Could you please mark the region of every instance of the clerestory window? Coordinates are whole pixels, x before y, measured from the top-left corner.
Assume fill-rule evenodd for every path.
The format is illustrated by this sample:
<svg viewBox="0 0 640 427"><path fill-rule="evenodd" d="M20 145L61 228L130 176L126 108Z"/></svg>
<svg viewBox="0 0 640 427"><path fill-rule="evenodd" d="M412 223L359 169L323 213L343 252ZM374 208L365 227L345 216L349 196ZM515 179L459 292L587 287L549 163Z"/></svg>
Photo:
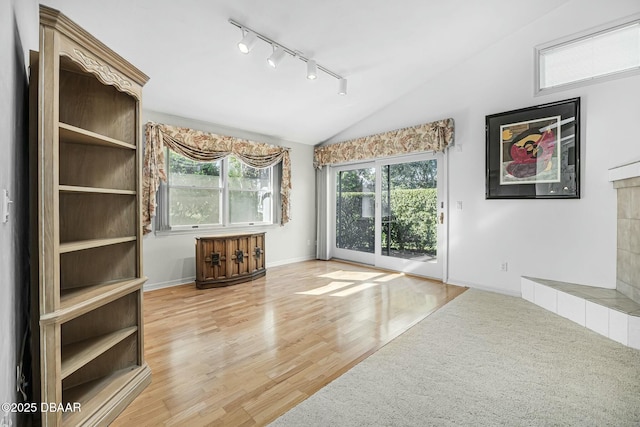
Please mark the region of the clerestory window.
<svg viewBox="0 0 640 427"><path fill-rule="evenodd" d="M640 73L640 19L637 15L626 20L620 21L560 40L536 47L536 93L540 94L598 82L604 80Z"/></svg>

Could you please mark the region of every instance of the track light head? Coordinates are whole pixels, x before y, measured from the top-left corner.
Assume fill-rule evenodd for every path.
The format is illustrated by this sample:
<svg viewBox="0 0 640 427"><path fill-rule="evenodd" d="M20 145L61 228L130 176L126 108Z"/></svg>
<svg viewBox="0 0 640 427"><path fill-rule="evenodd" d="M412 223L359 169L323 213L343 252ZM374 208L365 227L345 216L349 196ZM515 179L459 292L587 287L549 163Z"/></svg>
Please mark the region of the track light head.
<svg viewBox="0 0 640 427"><path fill-rule="evenodd" d="M340 78L339 81L339 89L338 94L341 95L346 95L347 93L347 80L344 78Z"/></svg>
<svg viewBox="0 0 640 427"><path fill-rule="evenodd" d="M315 60L311 59L310 58L307 62L307 79L311 80L315 80L317 77L317 64Z"/></svg>
<svg viewBox="0 0 640 427"><path fill-rule="evenodd" d="M280 46L273 45L273 53L268 57L267 62L271 67L276 68L283 58L286 53L285 49Z"/></svg>
<svg viewBox="0 0 640 427"><path fill-rule="evenodd" d="M247 30L248 31L243 30L244 37L238 44L238 48L242 53L247 54L249 53L255 44L257 38L256 34L252 32Z"/></svg>
<svg viewBox="0 0 640 427"><path fill-rule="evenodd" d="M241 52L245 54L249 53L259 39L272 47L273 51L267 60L269 66L276 68L278 65L287 54L304 62L307 64L307 79L314 80L318 78L318 72L320 71L338 80L339 84L338 94L342 95L346 95L347 91L347 80L340 75L317 63L315 59L311 59L305 56L302 52L290 48L232 19L229 19L229 23L240 29L242 33L242 40L238 43L238 47Z"/></svg>

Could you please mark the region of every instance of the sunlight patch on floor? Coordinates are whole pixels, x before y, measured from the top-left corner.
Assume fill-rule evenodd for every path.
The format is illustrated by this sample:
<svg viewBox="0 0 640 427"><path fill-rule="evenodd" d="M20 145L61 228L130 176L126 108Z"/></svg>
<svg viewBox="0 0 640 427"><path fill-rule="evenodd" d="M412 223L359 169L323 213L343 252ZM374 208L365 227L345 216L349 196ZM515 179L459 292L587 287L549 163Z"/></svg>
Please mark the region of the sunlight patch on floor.
<svg viewBox="0 0 640 427"><path fill-rule="evenodd" d="M387 282L404 276L404 273L396 273L394 274L390 274L374 279L375 282Z"/></svg>
<svg viewBox="0 0 640 427"><path fill-rule="evenodd" d="M375 283L369 282L368 283L364 283L344 290L336 293L331 294L331 296L335 296L340 297L348 296L372 287L379 286L379 283Z"/></svg>
<svg viewBox="0 0 640 427"><path fill-rule="evenodd" d="M328 278L336 280L354 280L359 281L370 280L376 277L384 275L386 273L378 272L349 271L339 270L337 271L318 276L319 277Z"/></svg>
<svg viewBox="0 0 640 427"><path fill-rule="evenodd" d="M321 295L335 291L354 284L354 282L344 282L334 281L324 286L307 291L299 292L295 294L306 295Z"/></svg>

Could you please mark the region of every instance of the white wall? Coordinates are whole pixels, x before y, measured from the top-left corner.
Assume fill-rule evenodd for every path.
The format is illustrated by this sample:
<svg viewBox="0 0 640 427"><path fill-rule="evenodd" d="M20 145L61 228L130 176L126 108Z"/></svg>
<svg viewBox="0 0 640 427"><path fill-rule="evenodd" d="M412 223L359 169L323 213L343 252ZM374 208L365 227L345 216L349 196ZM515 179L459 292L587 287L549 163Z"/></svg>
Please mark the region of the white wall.
<svg viewBox="0 0 640 427"><path fill-rule="evenodd" d="M266 263L267 267L315 258L315 173L312 166L313 156L313 147L288 141L284 141L265 136L252 134L248 132L150 111L143 111L143 122L151 121L187 127L204 131L243 138L291 148L292 187L291 198L291 221L284 226L257 227L250 230L266 231ZM198 233L164 235L150 233L143 239L143 258L144 274L149 278L144 289L151 289L169 285L186 283L195 279L195 253L194 238L198 235L202 235L202 231Z"/></svg>
<svg viewBox="0 0 640 427"><path fill-rule="evenodd" d="M605 287L615 287L616 207L615 193L607 179L607 169L640 158L640 138L636 129L640 112L640 75L540 97L533 97L534 68L533 55L534 46L639 12L640 4L637 0L576 1L568 3L537 21L524 24L521 30L405 96L389 107L379 112L329 141L338 141L449 117L455 120L455 144L463 150L450 149L449 206L449 282L496 290L504 293L519 294L520 276L524 275ZM491 114L580 96L582 104L581 178L582 198L578 200L485 200L485 116ZM508 272L499 272L500 263L507 261ZM456 201L463 201L463 210L456 209Z"/></svg>
<svg viewBox="0 0 640 427"><path fill-rule="evenodd" d="M27 149L27 77L26 60L29 48L37 48L38 22L36 1L0 1L0 154L0 190L7 189L13 202L10 209L11 216L7 223L0 222L0 336L2 340L0 347L0 402L22 402L16 392L16 366L20 360L20 349L26 326L28 305L26 290L29 284L27 252L28 237L27 232L28 212ZM0 421L18 425L16 414L6 414L0 410Z"/></svg>

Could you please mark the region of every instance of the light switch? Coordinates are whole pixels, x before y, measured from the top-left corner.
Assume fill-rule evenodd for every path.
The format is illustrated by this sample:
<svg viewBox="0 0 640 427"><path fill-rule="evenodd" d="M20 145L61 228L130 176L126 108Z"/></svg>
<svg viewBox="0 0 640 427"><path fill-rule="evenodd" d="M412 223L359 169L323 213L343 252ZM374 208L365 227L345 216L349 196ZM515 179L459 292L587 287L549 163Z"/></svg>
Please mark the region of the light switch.
<svg viewBox="0 0 640 427"><path fill-rule="evenodd" d="M7 223L9 218L9 204L14 203L9 198L8 190L4 189L2 191L2 221L3 223Z"/></svg>

